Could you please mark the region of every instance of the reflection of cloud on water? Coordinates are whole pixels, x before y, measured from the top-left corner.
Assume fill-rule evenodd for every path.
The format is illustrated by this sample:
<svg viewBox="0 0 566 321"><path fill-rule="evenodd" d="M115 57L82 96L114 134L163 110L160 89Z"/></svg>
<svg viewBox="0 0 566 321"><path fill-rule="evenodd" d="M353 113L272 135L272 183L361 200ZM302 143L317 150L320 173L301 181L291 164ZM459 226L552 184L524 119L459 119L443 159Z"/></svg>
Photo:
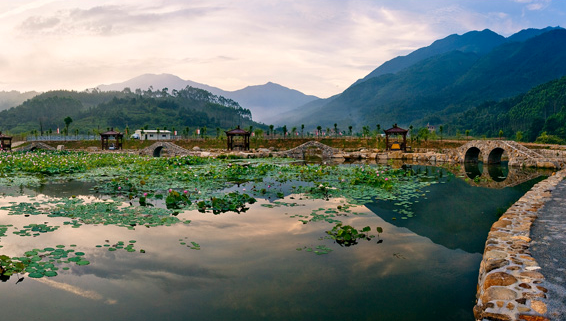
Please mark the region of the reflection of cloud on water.
<svg viewBox="0 0 566 321"><path fill-rule="evenodd" d="M96 292L91 290L85 290L75 286L69 284L57 282L49 279L43 278L38 279L32 279L38 282L42 283L51 287L71 293L88 299L100 301L103 300L107 304L117 304L117 300L111 299L106 299L105 301L103 296Z"/></svg>

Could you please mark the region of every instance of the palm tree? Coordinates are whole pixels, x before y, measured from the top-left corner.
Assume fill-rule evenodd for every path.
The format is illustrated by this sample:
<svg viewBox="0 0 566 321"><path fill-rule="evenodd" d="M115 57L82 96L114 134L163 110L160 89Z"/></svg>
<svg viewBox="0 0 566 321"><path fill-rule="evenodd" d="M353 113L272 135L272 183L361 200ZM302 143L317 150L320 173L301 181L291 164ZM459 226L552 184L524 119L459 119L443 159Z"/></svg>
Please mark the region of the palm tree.
<svg viewBox="0 0 566 321"><path fill-rule="evenodd" d="M349 136L352 136L352 132L353 126L349 125L351 126L348 126L349 132Z"/></svg>
<svg viewBox="0 0 566 321"><path fill-rule="evenodd" d="M317 125L318 136L322 135L321 134L322 127L319 125L318 127Z"/></svg>
<svg viewBox="0 0 566 321"><path fill-rule="evenodd" d="M295 134L297 130L297 127L292 127L291 131L293 139L295 136Z"/></svg>
<svg viewBox="0 0 566 321"><path fill-rule="evenodd" d="M287 131L287 127L285 124L282 128L284 136L285 139L286 137Z"/></svg>
<svg viewBox="0 0 566 321"><path fill-rule="evenodd" d="M336 137L338 134L338 132L337 123L334 123L334 131Z"/></svg>
<svg viewBox="0 0 566 321"><path fill-rule="evenodd" d="M304 135L304 129L305 125L303 124L301 124L301 136L303 139Z"/></svg>
<svg viewBox="0 0 566 321"><path fill-rule="evenodd" d="M273 138L274 126L275 125L269 125L270 133L270 134L272 137L270 138Z"/></svg>

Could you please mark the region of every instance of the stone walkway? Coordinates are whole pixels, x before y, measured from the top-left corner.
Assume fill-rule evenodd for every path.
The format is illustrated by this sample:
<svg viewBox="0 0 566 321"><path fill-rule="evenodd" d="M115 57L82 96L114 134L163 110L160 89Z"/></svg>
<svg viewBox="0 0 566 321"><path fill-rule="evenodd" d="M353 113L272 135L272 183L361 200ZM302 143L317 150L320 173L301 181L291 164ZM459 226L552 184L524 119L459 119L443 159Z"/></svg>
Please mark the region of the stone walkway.
<svg viewBox="0 0 566 321"><path fill-rule="evenodd" d="M545 276L545 280L541 284L544 288L548 289L547 298L543 301L547 304L548 312L544 315L552 320L566 320L566 180L562 180L552 192L552 196L550 200L546 202L544 207L539 210L537 218L531 228L531 238L532 240L530 250L532 256L542 268L539 271Z"/></svg>

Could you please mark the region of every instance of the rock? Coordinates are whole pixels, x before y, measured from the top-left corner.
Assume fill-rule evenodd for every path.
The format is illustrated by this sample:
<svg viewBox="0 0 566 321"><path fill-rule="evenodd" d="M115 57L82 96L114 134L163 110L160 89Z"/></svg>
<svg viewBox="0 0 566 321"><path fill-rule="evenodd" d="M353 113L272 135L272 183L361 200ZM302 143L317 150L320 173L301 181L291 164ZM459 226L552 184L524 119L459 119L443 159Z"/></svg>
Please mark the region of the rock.
<svg viewBox="0 0 566 321"><path fill-rule="evenodd" d="M545 314L547 312L547 308L546 304L540 301L533 300L531 303L531 308L536 312L541 314Z"/></svg>
<svg viewBox="0 0 566 321"><path fill-rule="evenodd" d="M57 151L63 151L65 148L65 146L63 145L58 145L57 147Z"/></svg>
<svg viewBox="0 0 566 321"><path fill-rule="evenodd" d="M98 147L90 146L92 147L87 147L87 150L90 151L97 151L98 149Z"/></svg>
<svg viewBox="0 0 566 321"><path fill-rule="evenodd" d="M487 274L486 279L485 277L483 288L486 289L493 286L508 286L513 284L517 282L518 280L513 276L507 273L503 272L497 272L493 273Z"/></svg>
<svg viewBox="0 0 566 321"><path fill-rule="evenodd" d="M541 316L524 315L520 315L519 318L519 320L532 321L550 321L549 319Z"/></svg>
<svg viewBox="0 0 566 321"><path fill-rule="evenodd" d="M201 151L201 148L197 146L195 146L191 149L194 151Z"/></svg>
<svg viewBox="0 0 566 321"><path fill-rule="evenodd" d="M510 321L512 320L510 316L504 314L494 313L484 312L482 315L482 317L485 321L485 319L493 321Z"/></svg>
<svg viewBox="0 0 566 321"><path fill-rule="evenodd" d="M504 287L498 286L492 286L485 290L481 297L481 301L485 303L492 301L499 300L513 300L518 298L518 294L514 291L510 289Z"/></svg>
<svg viewBox="0 0 566 321"><path fill-rule="evenodd" d="M509 265L509 261L504 259L488 259L490 260L486 260L485 272L487 273L491 271L507 265Z"/></svg>

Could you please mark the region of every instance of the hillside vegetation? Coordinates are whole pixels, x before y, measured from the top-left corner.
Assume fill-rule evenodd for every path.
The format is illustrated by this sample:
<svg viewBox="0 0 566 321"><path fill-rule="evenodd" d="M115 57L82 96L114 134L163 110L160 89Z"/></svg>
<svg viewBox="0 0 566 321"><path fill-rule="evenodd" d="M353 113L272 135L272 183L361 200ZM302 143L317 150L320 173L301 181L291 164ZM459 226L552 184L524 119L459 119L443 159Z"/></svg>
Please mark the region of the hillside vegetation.
<svg viewBox="0 0 566 321"><path fill-rule="evenodd" d="M171 129L175 128L180 132L191 128L228 129L238 125L262 127L251 120L251 111L243 108L235 101L214 95L207 91L189 86L182 90L174 90L170 95L166 90L154 91L150 88L146 91L138 90L134 92L127 90L119 92L103 92L96 90L88 92L62 91L53 91L42 94L26 101L22 105L0 112L0 129L13 134L36 132L55 132L58 127L61 131L65 126L64 118L70 117L72 121L68 133L89 133L107 130L112 127L124 131L127 127L132 131L143 127L152 128Z"/></svg>

